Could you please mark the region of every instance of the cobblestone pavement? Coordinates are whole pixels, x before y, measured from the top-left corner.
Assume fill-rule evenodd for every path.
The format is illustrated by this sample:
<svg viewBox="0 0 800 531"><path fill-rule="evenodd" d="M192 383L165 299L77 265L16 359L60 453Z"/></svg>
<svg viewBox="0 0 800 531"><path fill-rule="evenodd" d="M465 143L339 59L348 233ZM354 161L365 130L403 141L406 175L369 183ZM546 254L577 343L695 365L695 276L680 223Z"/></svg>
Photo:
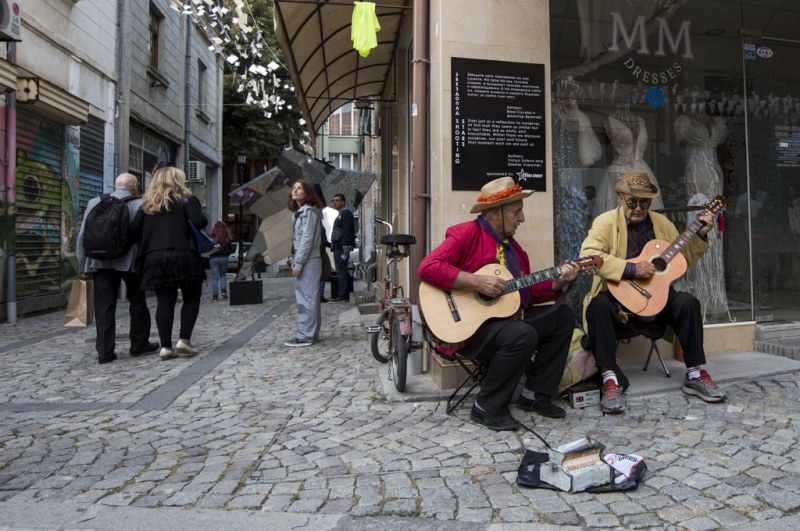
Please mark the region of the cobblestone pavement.
<svg viewBox="0 0 800 531"><path fill-rule="evenodd" d="M791 374L726 385L729 403L715 406L674 393L629 398L627 414L603 417L598 409L568 410L567 420L542 419L514 409L514 414L555 445L588 435L604 443L610 451L637 453L646 458L650 473L637 490L623 493L575 494L522 488L515 484L522 444L541 450L535 437L493 432L468 422L468 408L448 417L441 402L389 402L380 390L387 371L371 358L361 322L340 322L339 313L350 306L323 304L323 341L306 349L287 349L282 342L293 335L296 314L290 279L267 279L264 305L232 306L205 298L192 343L202 352L198 357L161 362L155 355L133 358L124 353L114 364L98 365L93 351L94 329L62 329L63 311L24 319L14 325L0 324L0 525L19 526L2 515L17 504L30 512L60 504L158 511L162 508L205 509L217 519L256 512L336 518L318 521L316 528L385 528L390 523L397 528L486 528L514 524L706 530L733 527L778 526L800 509L799 375ZM120 305L117 352L127 352L127 315Z"/></svg>

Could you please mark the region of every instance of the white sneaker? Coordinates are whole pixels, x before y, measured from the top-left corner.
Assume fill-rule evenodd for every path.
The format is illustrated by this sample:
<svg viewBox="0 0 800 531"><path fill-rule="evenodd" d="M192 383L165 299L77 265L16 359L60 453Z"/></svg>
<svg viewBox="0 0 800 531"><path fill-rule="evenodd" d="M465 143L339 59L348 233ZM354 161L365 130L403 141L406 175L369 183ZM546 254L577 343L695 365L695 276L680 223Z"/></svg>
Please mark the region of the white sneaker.
<svg viewBox="0 0 800 531"><path fill-rule="evenodd" d="M175 350L178 356L183 357L190 357L194 356L198 354L197 350L193 348L188 340L179 339L176 346Z"/></svg>
<svg viewBox="0 0 800 531"><path fill-rule="evenodd" d="M177 355L174 350L170 348L162 347L160 350L160 356L161 360L168 360L177 357Z"/></svg>

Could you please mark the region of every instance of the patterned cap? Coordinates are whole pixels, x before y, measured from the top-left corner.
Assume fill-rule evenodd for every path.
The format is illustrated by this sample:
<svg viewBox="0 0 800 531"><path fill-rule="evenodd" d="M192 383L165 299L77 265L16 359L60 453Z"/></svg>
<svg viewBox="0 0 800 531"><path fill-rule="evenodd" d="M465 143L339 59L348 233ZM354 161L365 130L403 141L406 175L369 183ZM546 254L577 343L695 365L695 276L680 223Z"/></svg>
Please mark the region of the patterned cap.
<svg viewBox="0 0 800 531"><path fill-rule="evenodd" d="M615 189L617 193L623 193L634 197L645 198L654 198L659 194L659 190L651 181L647 173L641 172L627 172L617 183Z"/></svg>

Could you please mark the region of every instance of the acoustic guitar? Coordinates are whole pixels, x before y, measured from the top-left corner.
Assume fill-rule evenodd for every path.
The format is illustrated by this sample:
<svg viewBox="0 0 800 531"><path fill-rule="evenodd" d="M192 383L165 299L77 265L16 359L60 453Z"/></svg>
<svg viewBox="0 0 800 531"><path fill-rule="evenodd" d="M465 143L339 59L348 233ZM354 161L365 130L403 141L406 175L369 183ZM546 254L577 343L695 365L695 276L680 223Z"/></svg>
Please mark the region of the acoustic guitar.
<svg viewBox="0 0 800 531"><path fill-rule="evenodd" d="M652 262L655 268L654 276L646 279L624 279L618 282L606 281L608 289L612 296L629 311L641 317L654 317L666 306L670 285L681 277L687 270L687 261L680 251L698 232L703 225L702 221L696 218L672 244L656 239L648 241L639 256L627 260L630 264L646 260ZM715 199L706 204L704 209L715 215L720 212L726 203L725 197L718 195Z"/></svg>
<svg viewBox="0 0 800 531"><path fill-rule="evenodd" d="M529 274L516 279L507 268L498 264L487 264L479 269L475 274L497 276L506 281L503 293L499 297L491 298L473 290L457 290L444 291L425 282L421 282L419 292L419 305L428 327L432 334L442 342L456 344L469 339L486 320L493 318L502 318L511 316L519 309L520 301L519 290L547 280L556 278L561 275L561 267L555 267ZM594 272L602 266L603 262L602 258L594 256L574 260L581 272Z"/></svg>

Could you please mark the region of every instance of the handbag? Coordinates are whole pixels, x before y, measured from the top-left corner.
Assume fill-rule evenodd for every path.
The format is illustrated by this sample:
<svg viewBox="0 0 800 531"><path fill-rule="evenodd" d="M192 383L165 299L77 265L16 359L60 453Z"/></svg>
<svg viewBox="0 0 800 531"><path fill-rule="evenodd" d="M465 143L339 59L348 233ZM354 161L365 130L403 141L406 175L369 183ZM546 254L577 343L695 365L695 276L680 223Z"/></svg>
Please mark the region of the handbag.
<svg viewBox="0 0 800 531"><path fill-rule="evenodd" d="M198 251L202 256L206 257L218 250L220 246L207 234L196 226L191 220L187 219L187 222L195 240Z"/></svg>
<svg viewBox="0 0 800 531"><path fill-rule="evenodd" d="M207 257L219 250L220 246L217 242L193 223L186 212L187 215L187 223L196 243L197 250L201 256ZM184 199L184 210L186 211L186 208L188 201Z"/></svg>
<svg viewBox="0 0 800 531"><path fill-rule="evenodd" d="M90 279L75 279L72 283L69 299L64 321L64 326L69 327L85 327L93 323L94 315L94 310L93 281Z"/></svg>

